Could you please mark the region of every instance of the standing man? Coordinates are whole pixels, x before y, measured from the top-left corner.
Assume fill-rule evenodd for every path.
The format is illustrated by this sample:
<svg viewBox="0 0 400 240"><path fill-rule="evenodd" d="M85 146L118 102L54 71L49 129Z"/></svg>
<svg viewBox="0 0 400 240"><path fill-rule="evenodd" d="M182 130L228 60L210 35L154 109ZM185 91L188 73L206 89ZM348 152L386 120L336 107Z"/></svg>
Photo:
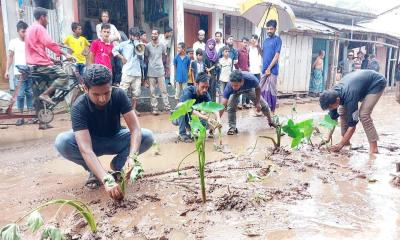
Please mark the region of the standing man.
<svg viewBox="0 0 400 240"><path fill-rule="evenodd" d="M253 33L251 40L250 39L249 58L249 72L253 74L260 80L261 76L262 60L262 51L259 45L258 44L258 35L254 34Z"/></svg>
<svg viewBox="0 0 400 240"><path fill-rule="evenodd" d="M267 119L269 126L275 127L271 117L269 108L266 103L261 97L261 90L259 82L257 78L252 74L248 72L243 72L239 70L236 70L231 73L230 77L230 81L225 88L222 100L222 104L226 107L227 106L229 126L228 135L234 135L238 134L238 130L236 127L236 112L238 101L239 96L243 94L247 95L249 99L253 102L258 112L262 112ZM220 117L222 117L224 110L220 110Z"/></svg>
<svg viewBox="0 0 400 240"><path fill-rule="evenodd" d="M234 40L233 36L229 36L227 40L226 39L226 43L229 48L229 56L232 60L233 61L233 65L236 65L238 62L238 51L233 47ZM222 58L223 56L223 51L221 48L218 53L219 58ZM233 68L232 69L233 71Z"/></svg>
<svg viewBox="0 0 400 240"><path fill-rule="evenodd" d="M236 65L235 64L236 69L240 69L239 70L248 72L249 70L249 51L248 49L249 39L245 37L243 37L242 40L242 46L238 51L238 61ZM240 98L240 102L238 107L239 109L243 108L247 109L250 108L250 100L244 95L243 94Z"/></svg>
<svg viewBox="0 0 400 240"><path fill-rule="evenodd" d="M220 49L226 45L223 42L222 33L218 31L216 32L215 33L215 38L216 44L215 48L217 52L218 54L220 50Z"/></svg>
<svg viewBox="0 0 400 240"><path fill-rule="evenodd" d="M32 98L33 98L32 87L32 79L28 78L22 78L21 74L16 67L18 65L26 65L25 44L25 36L28 26L24 21L19 21L16 26L17 28L18 38L12 39L9 44L9 52L7 60L7 65L5 75L5 79L8 80L9 78L9 70L12 65L14 65L14 80L15 86L19 86L17 98L17 107L20 113L23 113L25 98L26 100L26 106L28 111L31 111L33 107ZM22 118L17 120L16 125L19 126L24 124L24 119Z"/></svg>
<svg viewBox="0 0 400 240"><path fill-rule="evenodd" d="M195 52L198 50L196 49L200 49L204 51L205 51L206 46L205 43L205 31L203 30L199 30L198 33L198 41L196 41L193 45L193 51Z"/></svg>
<svg viewBox="0 0 400 240"><path fill-rule="evenodd" d="M282 43L281 38L274 33L276 33L277 21L275 20L269 20L267 23L267 34L268 36L265 40L263 44L263 64L262 73L263 75L261 81L262 97L267 101L273 115L275 112L277 101L277 79L279 71L279 60Z"/></svg>
<svg viewBox="0 0 400 240"><path fill-rule="evenodd" d="M165 70L165 80L168 85L170 85L171 63L171 53L173 41L172 43L173 31L173 29L168 26L164 28L164 34L160 34L159 39L160 43L164 44L166 48L166 54L164 58L163 59Z"/></svg>
<svg viewBox="0 0 400 240"><path fill-rule="evenodd" d="M354 71L355 67L354 60L354 54L353 52L349 52L347 58L339 63L340 68L341 66L342 72L342 77L343 77L349 73Z"/></svg>
<svg viewBox="0 0 400 240"><path fill-rule="evenodd" d="M35 82L34 80L32 88L34 96L34 107L37 112L44 107L40 100L44 101L50 104L54 104L50 96L54 93L56 89L66 89L69 81L68 76L60 66L54 64L50 57L47 54L46 50L49 50L55 53L57 57L63 55L68 59L72 58L69 54L61 50L58 44L52 40L45 27L48 25L48 10L37 6L34 11L35 22L27 29L25 38L26 58L26 63L33 66L33 74L40 77ZM46 124L39 123L39 129L46 129L50 127Z"/></svg>
<svg viewBox="0 0 400 240"><path fill-rule="evenodd" d="M159 87L162 95L165 111L170 111L170 107L167 90L165 84L165 77L164 79L165 71L163 61L163 57L166 53L166 49L165 45L159 43L158 39L159 33L159 29L153 29L151 39L153 40L146 45L145 54L148 60L148 69L147 76L149 80L152 110L153 115L159 115L158 104L156 93L155 94L156 87Z"/></svg>
<svg viewBox="0 0 400 240"><path fill-rule="evenodd" d="M114 171L120 171L125 168L129 167L138 156L148 150L152 145L154 141L152 131L141 128L137 117L133 110L130 102L124 91L119 88L113 88L111 84L112 80L111 72L103 65L95 64L88 67L85 73L84 80L86 93L78 98L71 109L72 131L65 132L58 135L55 141L55 146L59 153L65 158L81 166L90 173L89 177L85 185L89 188L98 188L103 183L106 192L112 199L121 199L123 194L118 184L115 184L115 180L111 174L107 172L97 157L104 155L116 155L110 163L110 168ZM122 128L120 122L121 114L126 123L127 128ZM107 183L114 182L114 184L104 184Z"/></svg>
<svg viewBox="0 0 400 240"><path fill-rule="evenodd" d="M134 28L129 28L129 40L123 42L113 48L112 52L114 56L120 58L123 64L122 71L122 76L121 81L120 88L127 92L130 88L132 99L132 105L136 115L140 117L140 113L136 109L138 100L141 94L141 71L140 58L144 56L137 56L135 49L138 44L141 44L136 40L134 40L136 31Z"/></svg>
<svg viewBox="0 0 400 240"><path fill-rule="evenodd" d="M371 154L378 152L377 142L379 137L373 123L371 116L372 111L382 95L387 82L384 76L377 72L370 70L360 70L349 74L342 78L340 82L331 89L323 92L320 97L320 105L323 110L330 109L329 113L332 119L337 119L340 117L341 132L342 138L340 142L332 147L331 150L337 152L341 150L346 145L350 145L350 140L356 129L356 125L360 119L369 142ZM362 101L360 108L358 108L358 103Z"/></svg>

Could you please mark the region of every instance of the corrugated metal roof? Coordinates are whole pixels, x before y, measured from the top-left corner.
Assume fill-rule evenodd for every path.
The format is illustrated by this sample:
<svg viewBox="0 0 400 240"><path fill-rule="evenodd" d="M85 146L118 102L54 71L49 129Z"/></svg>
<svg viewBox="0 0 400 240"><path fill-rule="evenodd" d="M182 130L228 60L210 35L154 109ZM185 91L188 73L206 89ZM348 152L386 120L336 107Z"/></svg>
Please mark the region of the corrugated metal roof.
<svg viewBox="0 0 400 240"><path fill-rule="evenodd" d="M350 25L338 23L329 22L320 20L315 20L318 22L325 25L335 29L339 31L347 30L349 31L354 30L352 31L363 32L375 32L372 30L361 26L355 25Z"/></svg>
<svg viewBox="0 0 400 240"><path fill-rule="evenodd" d="M295 21L296 29L302 31L320 33L334 35L336 31L333 29L329 27L315 21L309 19L301 18L296 18Z"/></svg>

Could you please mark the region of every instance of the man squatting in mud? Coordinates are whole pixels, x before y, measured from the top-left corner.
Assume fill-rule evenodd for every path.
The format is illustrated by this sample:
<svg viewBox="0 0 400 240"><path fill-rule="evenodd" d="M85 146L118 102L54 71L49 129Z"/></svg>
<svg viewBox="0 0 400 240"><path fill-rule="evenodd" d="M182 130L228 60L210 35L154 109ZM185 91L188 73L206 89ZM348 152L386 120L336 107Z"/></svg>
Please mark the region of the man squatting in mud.
<svg viewBox="0 0 400 240"><path fill-rule="evenodd" d="M86 186L90 188L98 188L102 183L108 195L114 199L123 199L123 194L119 185L115 183L114 177L104 169L97 157L104 155L116 155L110 163L110 168L114 171L119 171L123 170L130 176L134 160L137 160L138 156L149 149L152 145L154 141L152 132L150 130L141 128L139 121L132 107L131 103L124 90L112 87L112 76L110 71L103 65L95 64L88 67L84 75L85 94L78 98L71 109L72 131L62 133L57 136L55 143L55 147L63 157L81 166L90 173L87 181ZM121 127L120 118L122 114L128 128L126 129Z"/></svg>
<svg viewBox="0 0 400 240"><path fill-rule="evenodd" d="M341 150L346 145L350 145L350 140L356 129L356 125L360 119L369 142L371 154L378 153L378 149L377 142L379 138L371 117L371 114L376 104L382 95L387 83L385 77L381 74L372 70L360 70L350 73L341 79L342 80L331 89L323 92L320 97L320 105L323 110L330 109L329 113L332 119L336 119L340 118L341 132L342 138L340 142L332 147L331 150L337 152ZM358 107L358 102L362 102L360 107Z"/></svg>

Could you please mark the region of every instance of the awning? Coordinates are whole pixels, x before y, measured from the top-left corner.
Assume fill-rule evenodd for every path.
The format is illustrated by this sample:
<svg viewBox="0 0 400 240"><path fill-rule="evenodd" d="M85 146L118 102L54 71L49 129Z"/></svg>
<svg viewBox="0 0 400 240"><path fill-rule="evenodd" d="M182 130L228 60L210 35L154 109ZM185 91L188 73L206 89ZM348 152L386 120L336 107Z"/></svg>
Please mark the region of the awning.
<svg viewBox="0 0 400 240"><path fill-rule="evenodd" d="M334 35L337 31L334 29L322 24L315 21L309 19L301 18L297 17L295 21L296 30L301 31L315 33L319 33L323 34Z"/></svg>

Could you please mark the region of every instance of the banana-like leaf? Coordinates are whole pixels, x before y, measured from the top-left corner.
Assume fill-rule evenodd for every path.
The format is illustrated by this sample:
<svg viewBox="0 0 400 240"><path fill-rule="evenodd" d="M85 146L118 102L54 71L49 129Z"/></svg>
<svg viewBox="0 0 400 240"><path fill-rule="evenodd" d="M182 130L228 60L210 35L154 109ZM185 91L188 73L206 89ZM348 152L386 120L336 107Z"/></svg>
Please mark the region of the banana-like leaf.
<svg viewBox="0 0 400 240"><path fill-rule="evenodd" d="M39 211L33 211L29 216L27 222L27 224L34 234L42 225L43 227L44 221Z"/></svg>
<svg viewBox="0 0 400 240"><path fill-rule="evenodd" d="M313 130L313 119L310 119L303 121L297 124L296 124L300 131L301 132L303 133L305 138L310 138L312 134Z"/></svg>
<svg viewBox="0 0 400 240"><path fill-rule="evenodd" d="M192 111L192 107L196 100L194 99L190 99L186 101L179 104L179 107L171 114L170 119L171 120L175 120L181 117Z"/></svg>
<svg viewBox="0 0 400 240"><path fill-rule="evenodd" d="M43 231L40 240L48 240L46 239L55 240L64 240L65 238L61 232L60 229L53 226L47 226Z"/></svg>
<svg viewBox="0 0 400 240"><path fill-rule="evenodd" d="M282 130L287 133L289 137L294 138L295 138L301 135L301 134L298 128L294 123L292 119L289 119L287 123L287 124L282 127Z"/></svg>
<svg viewBox="0 0 400 240"><path fill-rule="evenodd" d="M331 130L336 126L338 125L338 122L332 119L329 114L328 114L324 116L324 119L319 122L319 125L324 127L330 130Z"/></svg>
<svg viewBox="0 0 400 240"><path fill-rule="evenodd" d="M1 240L19 240L21 239L20 230L18 225L14 223L4 226L0 231L0 234Z"/></svg>
<svg viewBox="0 0 400 240"><path fill-rule="evenodd" d="M143 177L143 175L144 171L142 166L140 162L136 159L134 161L134 166L130 176L130 180L133 185L139 178Z"/></svg>
<svg viewBox="0 0 400 240"><path fill-rule="evenodd" d="M306 120L299 123L295 124L292 119L289 119L287 125L283 126L282 130L287 133L289 137L293 138L291 145L292 149L296 147L301 143L302 139L310 139L313 131L313 120L311 119Z"/></svg>
<svg viewBox="0 0 400 240"><path fill-rule="evenodd" d="M200 118L198 116L194 115L192 115L190 123L192 135L196 136L197 137L197 141L203 143L201 142L205 141L206 133L206 129L201 122Z"/></svg>
<svg viewBox="0 0 400 240"><path fill-rule="evenodd" d="M197 104L193 106L193 109L200 111L205 111L203 112L211 113L219 111L225 108L224 107L222 104L220 104L215 102L211 102L212 101L208 102L204 102Z"/></svg>

